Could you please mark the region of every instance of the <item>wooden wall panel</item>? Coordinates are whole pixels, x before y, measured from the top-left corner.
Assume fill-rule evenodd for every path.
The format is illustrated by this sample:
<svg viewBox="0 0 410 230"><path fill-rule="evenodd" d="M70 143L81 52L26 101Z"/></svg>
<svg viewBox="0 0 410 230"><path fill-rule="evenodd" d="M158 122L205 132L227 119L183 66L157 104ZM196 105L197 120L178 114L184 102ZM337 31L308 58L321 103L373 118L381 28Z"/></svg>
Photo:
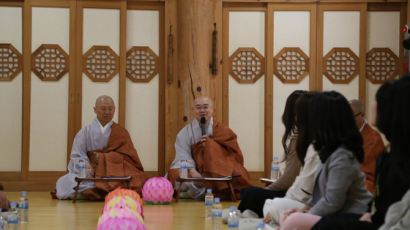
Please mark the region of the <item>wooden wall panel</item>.
<svg viewBox="0 0 410 230"><path fill-rule="evenodd" d="M68 121L68 84L70 76L66 73L59 81L42 81L37 75L32 72L31 77L31 101L30 156L30 171L66 171ZM32 52L36 50L43 44L57 44L67 53L69 53L69 27L70 17L68 8L54 8L32 7ZM50 165L50 161L55 163ZM69 62L67 57L67 64Z"/></svg>
<svg viewBox="0 0 410 230"><path fill-rule="evenodd" d="M93 45L100 45L109 46L119 56L120 40L120 11L117 9L105 9L83 8L83 54L87 52ZM118 122L119 82L119 78L118 74L112 78L109 82L92 82L83 72L82 83L82 127L90 123L96 117L93 108L97 97L101 95L108 95L112 97L116 105L117 109L113 120Z"/></svg>
<svg viewBox="0 0 410 230"><path fill-rule="evenodd" d="M273 20L274 22L274 28L273 32L274 36L274 56L278 55L281 50L286 47L299 47L306 55L310 55L310 17L311 19L310 11L287 11L279 10L273 12L274 16ZM273 77L273 97L274 101L273 112L273 125L274 129L273 134L273 155L278 156L282 159L284 159L284 150L281 142L282 136L285 130L282 120L282 115L284 111L286 100L289 94L296 90L309 90L310 75L307 75L300 83L283 83L275 74Z"/></svg>
<svg viewBox="0 0 410 230"><path fill-rule="evenodd" d="M253 84L240 84L235 79L230 76L229 79L229 126L238 135L238 142L244 155L245 167L250 171L264 171L264 95L265 81L263 76ZM264 56L265 52L265 12L230 12L229 37L229 53L231 56L238 47L253 47Z"/></svg>
<svg viewBox="0 0 410 230"><path fill-rule="evenodd" d="M0 105L2 112L0 123L0 146L3 146L0 150L0 158L5 160L0 160L0 171L14 171L16 172L21 170L21 155L22 115L22 71L11 81L0 81ZM19 53L22 54L22 24L23 16L22 7L8 7L0 6L0 29L1 33L0 38L0 43L11 43Z"/></svg>
<svg viewBox="0 0 410 230"><path fill-rule="evenodd" d="M158 139L159 135L158 131L159 111L159 73L155 77L148 82L134 82L127 78L126 81L126 126L131 136L145 170L154 171L158 171ZM148 46L159 57L159 10L127 10L127 50L134 46Z"/></svg>
<svg viewBox="0 0 410 230"><path fill-rule="evenodd" d="M323 27L323 56L326 56L333 48L344 47L350 48L354 53L359 58L360 32L360 11L326 11L325 9L323 17L324 26ZM340 92L348 99L358 99L359 95L359 77L357 74L349 84L335 84L323 75L323 90L335 90ZM321 73L320 69L318 73Z"/></svg>
<svg viewBox="0 0 410 230"><path fill-rule="evenodd" d="M400 41L400 36L402 36L402 33L400 29L400 11L374 11L368 12L367 29L367 52L374 48L389 48L395 55L399 56L400 49L402 49ZM374 103L377 90L382 84L375 84L366 79L366 92L367 90L366 99L366 116L369 121L371 114L371 105ZM399 68L403 68L400 65ZM399 75L395 76L398 77Z"/></svg>

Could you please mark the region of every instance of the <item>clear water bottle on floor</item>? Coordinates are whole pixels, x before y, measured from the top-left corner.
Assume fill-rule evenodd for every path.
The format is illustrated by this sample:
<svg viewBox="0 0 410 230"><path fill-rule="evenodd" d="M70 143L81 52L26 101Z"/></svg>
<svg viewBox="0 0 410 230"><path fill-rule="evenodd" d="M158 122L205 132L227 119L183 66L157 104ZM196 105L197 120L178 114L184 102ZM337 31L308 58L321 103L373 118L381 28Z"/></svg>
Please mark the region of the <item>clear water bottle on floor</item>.
<svg viewBox="0 0 410 230"><path fill-rule="evenodd" d="M0 230L4 230L5 228L5 222L4 224L5 220L4 222L3 217L1 214L2 210L0 207Z"/></svg>
<svg viewBox="0 0 410 230"><path fill-rule="evenodd" d="M220 198L216 197L214 198L214 202L212 210L212 230L221 230L222 224L222 206L220 202Z"/></svg>
<svg viewBox="0 0 410 230"><path fill-rule="evenodd" d="M211 219L212 217L212 210L213 206L214 196L212 193L212 189L208 187L207 192L205 195L205 218L207 219Z"/></svg>
<svg viewBox="0 0 410 230"><path fill-rule="evenodd" d="M279 177L280 170L278 157L275 156L273 162L272 160L271 169L271 179L273 180L277 180Z"/></svg>
<svg viewBox="0 0 410 230"><path fill-rule="evenodd" d="M16 204L15 202L11 202L10 205L10 209L8 210L7 221L7 230L18 230L18 212L16 208Z"/></svg>
<svg viewBox="0 0 410 230"><path fill-rule="evenodd" d="M257 226L257 230L264 230L265 228L265 223L263 222L259 222Z"/></svg>
<svg viewBox="0 0 410 230"><path fill-rule="evenodd" d="M83 178L87 177L86 176L86 159L85 161L84 157L81 157L78 161L78 166L77 164L78 172L78 177Z"/></svg>
<svg viewBox="0 0 410 230"><path fill-rule="evenodd" d="M22 196L19 200L19 222L22 223L27 223L28 221L28 211L29 205L27 196L27 192L25 191L23 191L21 192Z"/></svg>
<svg viewBox="0 0 410 230"><path fill-rule="evenodd" d="M228 218L227 223L228 221L228 229L231 230L238 230L239 228L239 218L238 211L235 206L231 206L229 211Z"/></svg>
<svg viewBox="0 0 410 230"><path fill-rule="evenodd" d="M188 178L188 165L187 156L188 155L184 154L183 153L182 158L180 161L180 170L179 174L180 178Z"/></svg>

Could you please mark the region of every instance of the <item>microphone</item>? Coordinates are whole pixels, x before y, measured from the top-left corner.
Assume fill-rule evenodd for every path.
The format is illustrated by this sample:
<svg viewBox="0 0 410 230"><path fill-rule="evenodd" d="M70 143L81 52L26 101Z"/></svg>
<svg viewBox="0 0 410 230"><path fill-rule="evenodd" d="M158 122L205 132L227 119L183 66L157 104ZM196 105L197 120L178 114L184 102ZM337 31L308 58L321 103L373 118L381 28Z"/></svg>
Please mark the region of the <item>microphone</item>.
<svg viewBox="0 0 410 230"><path fill-rule="evenodd" d="M206 119L205 117L201 117L200 121L201 125L202 136L206 135L206 128L207 130L205 123L206 123Z"/></svg>

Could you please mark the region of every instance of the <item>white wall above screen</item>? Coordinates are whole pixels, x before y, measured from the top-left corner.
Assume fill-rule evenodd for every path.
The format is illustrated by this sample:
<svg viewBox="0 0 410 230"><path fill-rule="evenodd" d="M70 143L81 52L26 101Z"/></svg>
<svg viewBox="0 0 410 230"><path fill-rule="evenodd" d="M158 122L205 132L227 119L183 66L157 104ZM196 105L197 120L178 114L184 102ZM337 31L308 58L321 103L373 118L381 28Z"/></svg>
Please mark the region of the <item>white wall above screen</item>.
<svg viewBox="0 0 410 230"><path fill-rule="evenodd" d="M398 56L399 56L400 42L399 34L401 34L400 27L400 11L394 12L368 12L368 19L367 48L367 52L374 48L381 48L385 47L390 48L390 50ZM374 102L376 93L381 84L374 84L366 79L366 115L367 119L370 119L371 113L371 106Z"/></svg>
<svg viewBox="0 0 410 230"><path fill-rule="evenodd" d="M20 73L11 81L0 81L0 105L1 111L0 128L0 160L0 171L21 171L21 147L22 125L22 73ZM1 34L0 39L0 43L10 43L22 54L22 7L0 7L0 28Z"/></svg>
<svg viewBox="0 0 410 230"><path fill-rule="evenodd" d="M136 83L127 78L126 83L126 127L130 134L145 171L158 171L158 135L159 95L159 78L158 74L150 81L146 83ZM155 54L159 56L159 11L137 10L127 10L127 51L133 46L149 46Z"/></svg>
<svg viewBox="0 0 410 230"><path fill-rule="evenodd" d="M310 11L275 11L273 19L274 27L274 57L285 47L299 47L308 57L310 50ZM309 90L309 74L300 83L294 84L285 84L275 76L273 80L273 155L276 156L283 157L284 152L281 141L285 128L282 122L282 118L287 98L294 90Z"/></svg>
<svg viewBox="0 0 410 230"><path fill-rule="evenodd" d="M324 13L323 19L324 23L323 30L323 58L332 49L338 47L345 47L350 48L359 58L360 30L360 11L329 11ZM334 84L323 75L323 91L331 90L335 90L343 94L348 99L357 99L359 95L358 75L348 84Z"/></svg>
<svg viewBox="0 0 410 230"><path fill-rule="evenodd" d="M30 163L29 167L30 171L66 171L67 146L68 105L68 90L69 74L64 75L59 81L41 81L32 71L31 76L31 98L30 147ZM48 8L33 7L32 10L32 53L42 44L57 44L69 55L69 8ZM52 165L48 162L54 162Z"/></svg>
<svg viewBox="0 0 410 230"><path fill-rule="evenodd" d="M238 135L238 142L244 156L245 167L250 171L264 171L264 75L258 81L253 84L240 84L231 76L229 76L229 126ZM252 47L259 51L265 57L265 12L230 12L229 17L229 56L239 47Z"/></svg>
<svg viewBox="0 0 410 230"><path fill-rule="evenodd" d="M117 9L91 9L85 8L83 11L83 54L88 51L88 49L95 45L104 45L109 46L119 56L120 11ZM89 124L95 117L93 109L97 97L101 95L107 95L112 97L117 108L113 120L117 122L118 117L119 78L118 74L108 82L93 82L83 73L82 77L83 81L82 96L82 126Z"/></svg>

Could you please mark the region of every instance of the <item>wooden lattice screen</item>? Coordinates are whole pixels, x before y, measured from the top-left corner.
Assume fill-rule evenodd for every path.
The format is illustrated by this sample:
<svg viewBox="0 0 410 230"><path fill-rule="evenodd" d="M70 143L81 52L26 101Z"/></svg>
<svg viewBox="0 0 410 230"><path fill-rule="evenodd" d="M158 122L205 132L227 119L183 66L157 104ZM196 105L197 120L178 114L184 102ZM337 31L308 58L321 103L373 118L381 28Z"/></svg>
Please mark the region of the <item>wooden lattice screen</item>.
<svg viewBox="0 0 410 230"><path fill-rule="evenodd" d="M133 46L127 53L126 70L126 74L128 78L134 82L149 82L159 71L159 57L148 47Z"/></svg>
<svg viewBox="0 0 410 230"><path fill-rule="evenodd" d="M84 54L83 59L83 71L92 81L97 82L107 82L111 80L119 71L119 56L108 46L93 46Z"/></svg>
<svg viewBox="0 0 410 230"><path fill-rule="evenodd" d="M366 62L366 75L367 79L373 83L377 84L379 83L383 83L388 80L395 77L399 74L399 60L397 56L388 48L373 48L367 53Z"/></svg>
<svg viewBox="0 0 410 230"><path fill-rule="evenodd" d="M68 71L69 58L67 54L59 45L53 44L43 44L33 52L32 57L31 68L34 74L36 74L41 80L46 81L57 81L63 77Z"/></svg>
<svg viewBox="0 0 410 230"><path fill-rule="evenodd" d="M295 47L284 47L274 58L274 74L284 83L299 83L309 72L309 59L307 55L299 48Z"/></svg>
<svg viewBox="0 0 410 230"><path fill-rule="evenodd" d="M11 44L0 44L0 81L10 81L14 79L22 70L22 56L16 48Z"/></svg>
<svg viewBox="0 0 410 230"><path fill-rule="evenodd" d="M232 55L230 58L230 63L231 67L230 74L240 83L253 83L257 81L265 72L265 60L263 56L254 48L238 48Z"/></svg>
<svg viewBox="0 0 410 230"><path fill-rule="evenodd" d="M346 84L350 82L359 72L359 58L348 48L333 48L323 59L323 67L322 71L325 76L334 84Z"/></svg>

